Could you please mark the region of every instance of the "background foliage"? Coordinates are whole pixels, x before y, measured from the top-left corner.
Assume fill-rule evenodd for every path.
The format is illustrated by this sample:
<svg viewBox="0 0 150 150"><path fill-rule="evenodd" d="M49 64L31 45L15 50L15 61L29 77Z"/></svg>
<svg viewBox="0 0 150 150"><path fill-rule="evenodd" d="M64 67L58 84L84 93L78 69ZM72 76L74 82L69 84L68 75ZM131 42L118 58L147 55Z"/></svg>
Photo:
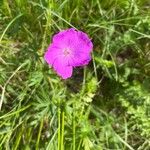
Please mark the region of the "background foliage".
<svg viewBox="0 0 150 150"><path fill-rule="evenodd" d="M13 150L28 150L32 149L51 150L59 149L63 150L111 150L109 149L118 150L150 150L150 64L150 4L149 0L49 0L1 0L0 3L0 109L0 149ZM43 58L43 54L51 41L52 36L60 30L72 27L88 33L94 44L94 49L92 54L93 60L86 68L76 68L72 78L65 81L60 79L53 70L48 67Z"/></svg>

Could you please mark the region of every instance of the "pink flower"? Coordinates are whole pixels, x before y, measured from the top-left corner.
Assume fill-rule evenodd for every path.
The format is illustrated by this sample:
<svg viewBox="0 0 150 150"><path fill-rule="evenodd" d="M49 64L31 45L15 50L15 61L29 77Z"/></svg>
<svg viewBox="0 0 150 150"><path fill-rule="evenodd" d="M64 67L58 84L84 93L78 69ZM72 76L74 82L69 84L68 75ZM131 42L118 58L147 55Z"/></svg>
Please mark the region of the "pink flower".
<svg viewBox="0 0 150 150"><path fill-rule="evenodd" d="M52 66L59 76L60 76L64 79L66 79L72 76L73 68L75 67L87 65L91 59L91 55L90 54L92 50L93 46L92 42L91 41L87 35L81 31L76 31L76 30L72 28L70 29L64 30L53 36L52 42L49 46L47 51L46 52L44 57L47 63L51 66Z"/></svg>

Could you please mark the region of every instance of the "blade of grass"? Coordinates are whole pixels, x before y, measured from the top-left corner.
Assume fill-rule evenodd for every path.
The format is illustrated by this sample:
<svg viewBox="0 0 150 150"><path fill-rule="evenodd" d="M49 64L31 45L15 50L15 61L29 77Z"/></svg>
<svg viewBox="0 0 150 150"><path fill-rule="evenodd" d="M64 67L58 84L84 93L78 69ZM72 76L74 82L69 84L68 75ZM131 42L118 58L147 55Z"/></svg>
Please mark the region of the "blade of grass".
<svg viewBox="0 0 150 150"><path fill-rule="evenodd" d="M13 73L8 79L5 84L2 90L2 95L0 101L0 110L1 110L3 102L5 91L6 87L10 81L22 67L26 65L28 63L24 62L26 63L21 64Z"/></svg>
<svg viewBox="0 0 150 150"><path fill-rule="evenodd" d="M37 139L36 144L36 150L40 149L39 148L39 144L41 136L41 134L43 126L43 121L44 119L42 117L40 125Z"/></svg>
<svg viewBox="0 0 150 150"><path fill-rule="evenodd" d="M61 115L62 120L61 125L61 150L64 150L64 119L65 113L64 115L64 110L62 110Z"/></svg>
<svg viewBox="0 0 150 150"><path fill-rule="evenodd" d="M0 44L5 34L9 28L13 23L14 22L19 18L24 15L22 14L20 14L17 16L13 19L12 18L12 22L11 20L10 22L4 30L0 38Z"/></svg>

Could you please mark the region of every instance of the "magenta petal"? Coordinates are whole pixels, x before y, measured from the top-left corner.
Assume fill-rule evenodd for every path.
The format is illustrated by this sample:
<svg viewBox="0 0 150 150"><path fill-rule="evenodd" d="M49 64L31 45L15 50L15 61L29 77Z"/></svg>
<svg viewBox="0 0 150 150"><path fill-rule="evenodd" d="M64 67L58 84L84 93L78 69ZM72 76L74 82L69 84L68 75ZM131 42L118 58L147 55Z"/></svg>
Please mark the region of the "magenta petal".
<svg viewBox="0 0 150 150"><path fill-rule="evenodd" d="M70 42L71 44L75 44L74 43L76 37L77 31L76 33L75 29L71 28L70 29L61 31L55 35L54 35L52 40L54 44L58 45L60 48L66 48L64 47L69 46Z"/></svg>
<svg viewBox="0 0 150 150"><path fill-rule="evenodd" d="M44 58L48 64L52 66L56 58L59 57L60 53L60 49L54 46L55 45L50 45L48 48L48 49L45 54L44 57Z"/></svg>
<svg viewBox="0 0 150 150"><path fill-rule="evenodd" d="M87 52L88 51L90 51L91 52L93 48L93 45L87 34L81 31L78 31L78 36L80 40L79 40L82 46L83 46L83 50Z"/></svg>
<svg viewBox="0 0 150 150"><path fill-rule="evenodd" d="M44 56L44 58L48 64L52 66L53 63L55 59L55 56L53 52L49 51L47 51Z"/></svg>
<svg viewBox="0 0 150 150"><path fill-rule="evenodd" d="M76 67L88 65L88 64L91 60L91 56L88 56L83 59L78 59L74 57L73 61L72 66Z"/></svg>
<svg viewBox="0 0 150 150"><path fill-rule="evenodd" d="M70 78L72 75L73 67L71 66L66 66L66 62L61 61L61 59L56 59L53 65L54 68L58 75L62 77L64 79Z"/></svg>
<svg viewBox="0 0 150 150"><path fill-rule="evenodd" d="M80 56L75 56L72 61L71 65L75 67L81 66L88 65L88 64L91 60L91 56L90 55L86 55L80 54Z"/></svg>

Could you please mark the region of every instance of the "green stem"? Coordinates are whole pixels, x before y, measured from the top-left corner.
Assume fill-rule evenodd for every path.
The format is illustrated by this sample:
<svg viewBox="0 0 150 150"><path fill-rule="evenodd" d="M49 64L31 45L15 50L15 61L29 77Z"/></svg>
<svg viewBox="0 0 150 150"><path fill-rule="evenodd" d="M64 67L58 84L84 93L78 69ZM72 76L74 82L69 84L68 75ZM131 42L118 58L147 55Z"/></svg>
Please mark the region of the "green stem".
<svg viewBox="0 0 150 150"><path fill-rule="evenodd" d="M78 149L76 150L80 150L81 144L82 144L82 140L81 138L79 142Z"/></svg>
<svg viewBox="0 0 150 150"><path fill-rule="evenodd" d="M85 89L86 77L86 67L84 67L84 73L83 77L82 90L82 95L84 93Z"/></svg>
<svg viewBox="0 0 150 150"><path fill-rule="evenodd" d="M61 136L60 138L61 132L60 128L61 120L60 111L60 107L58 107L58 150L60 150L60 145L61 139L60 141Z"/></svg>
<svg viewBox="0 0 150 150"><path fill-rule="evenodd" d="M61 133L61 150L64 150L64 111L62 111L62 120Z"/></svg>
<svg viewBox="0 0 150 150"><path fill-rule="evenodd" d="M75 135L76 137L75 132L75 125L76 127L75 122L75 106L74 105L76 104L73 104L73 150L76 150L75 144L76 140L75 142Z"/></svg>
<svg viewBox="0 0 150 150"><path fill-rule="evenodd" d="M43 126L43 117L40 124L37 140L36 145L36 150L40 149L39 148L39 143L40 139Z"/></svg>

